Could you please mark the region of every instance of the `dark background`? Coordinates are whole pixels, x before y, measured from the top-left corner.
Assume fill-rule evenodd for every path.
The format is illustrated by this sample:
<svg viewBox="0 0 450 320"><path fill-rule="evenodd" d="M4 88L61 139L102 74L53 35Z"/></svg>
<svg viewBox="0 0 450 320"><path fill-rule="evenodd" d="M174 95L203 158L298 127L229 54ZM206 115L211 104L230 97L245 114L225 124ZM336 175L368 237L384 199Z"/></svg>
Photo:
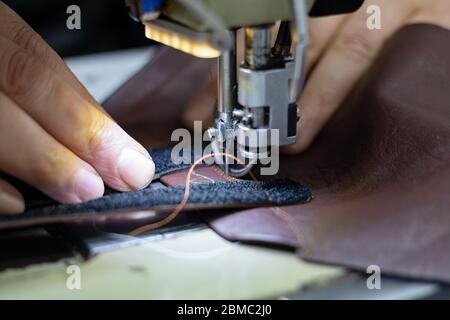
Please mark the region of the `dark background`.
<svg viewBox="0 0 450 320"><path fill-rule="evenodd" d="M70 56L149 45L151 41L145 38L143 25L129 18L127 7L124 0L9 0L2 1L16 12L62 56ZM78 5L81 10L81 30L67 30L66 21L69 16L66 12L69 5Z"/></svg>

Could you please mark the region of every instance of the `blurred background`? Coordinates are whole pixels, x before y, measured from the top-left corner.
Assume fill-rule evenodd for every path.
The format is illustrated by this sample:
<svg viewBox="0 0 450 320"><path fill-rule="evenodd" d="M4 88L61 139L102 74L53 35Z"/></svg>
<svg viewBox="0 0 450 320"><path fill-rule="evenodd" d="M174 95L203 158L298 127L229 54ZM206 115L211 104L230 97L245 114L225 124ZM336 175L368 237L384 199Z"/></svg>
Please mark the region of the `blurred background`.
<svg viewBox="0 0 450 320"><path fill-rule="evenodd" d="M143 46L148 46L152 42L145 38L143 27L140 23L133 21L128 15L128 10L124 0L97 0L93 1L83 0L4 0L4 2L16 12L54 48L57 53L64 57ZM69 30L66 26L66 21L69 16L66 12L69 5L78 5L81 10L81 30Z"/></svg>

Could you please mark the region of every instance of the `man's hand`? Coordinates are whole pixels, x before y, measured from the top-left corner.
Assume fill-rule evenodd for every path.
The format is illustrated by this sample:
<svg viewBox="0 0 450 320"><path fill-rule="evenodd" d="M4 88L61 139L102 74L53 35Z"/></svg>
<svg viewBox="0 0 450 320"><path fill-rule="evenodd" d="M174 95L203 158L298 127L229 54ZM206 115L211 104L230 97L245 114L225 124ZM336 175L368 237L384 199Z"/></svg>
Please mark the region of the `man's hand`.
<svg viewBox="0 0 450 320"><path fill-rule="evenodd" d="M22 180L39 189L56 200L65 203L77 203L103 196L104 183L117 190L124 191L142 188L149 184L154 174L154 164L145 148L124 132L106 113L80 83L56 53L17 15L0 0L0 170ZM0 180L0 213L12 214L24 211L24 203L20 193L5 181Z"/></svg>
<svg viewBox="0 0 450 320"><path fill-rule="evenodd" d="M309 19L310 46L307 57L307 67L308 79L299 103L301 119L298 126L297 143L283 151L290 153L297 153L306 149L340 105L363 74L370 66L386 40L394 33L403 26L414 23L432 23L450 28L450 0L366 0L362 8L353 14L320 18ZM211 123L215 101L215 80L209 80L191 102L184 116L186 125L190 126L194 120L201 120L209 124ZM367 26L367 20L369 16L366 11L369 5L378 5L381 10L381 30L369 30ZM414 50L413 42L410 50Z"/></svg>

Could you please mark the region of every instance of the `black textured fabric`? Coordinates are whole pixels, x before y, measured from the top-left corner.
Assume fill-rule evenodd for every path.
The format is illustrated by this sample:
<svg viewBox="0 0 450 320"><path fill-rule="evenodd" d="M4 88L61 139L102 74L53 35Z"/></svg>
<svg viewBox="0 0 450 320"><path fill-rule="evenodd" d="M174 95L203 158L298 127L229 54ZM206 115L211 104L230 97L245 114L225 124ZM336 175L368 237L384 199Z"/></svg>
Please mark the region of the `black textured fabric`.
<svg viewBox="0 0 450 320"><path fill-rule="evenodd" d="M179 164L175 164L171 159L171 154L172 148L157 148L153 149L150 149L149 152L155 164L155 179L160 178L160 177L172 172L182 170L190 167L191 164L185 164L183 163ZM191 161L195 161L192 158L192 151L191 154Z"/></svg>
<svg viewBox="0 0 450 320"><path fill-rule="evenodd" d="M173 172L185 169L190 167L190 164L175 164L171 159L171 147L167 147L163 148L154 148L148 150L155 164L155 172L154 181L165 175ZM19 180L13 177L0 173L0 178L8 181L18 189L23 194L27 208L38 206L52 205L58 203L38 190ZM118 192L109 188L105 188L105 196L117 193ZM193 152L191 152L191 160L194 161Z"/></svg>
<svg viewBox="0 0 450 320"><path fill-rule="evenodd" d="M262 205L278 205L295 203L307 201L310 197L310 191L298 183L285 179L269 182L257 182L244 180L196 184L191 184L188 204L206 204L210 208L233 207L248 207ZM70 205L60 204L30 209L20 215L0 216L0 223L6 221L14 221L38 217L44 217L77 214L87 214L107 212L123 209L143 209L165 207L172 207L180 203L184 194L184 187L180 186L167 187L162 185L157 188L148 188L138 191L106 195L102 198L79 204Z"/></svg>
<svg viewBox="0 0 450 320"><path fill-rule="evenodd" d="M171 210L182 201L185 190L184 186L166 186L159 182L154 182L142 190L122 193L108 190L102 198L79 204L68 205L45 201L45 196L41 202L37 201L27 206L26 212L20 215L6 216L0 216L0 230L9 222L16 222L31 219L43 220L45 218L55 218L75 216L88 216L94 214L112 213L127 210L159 209L164 210ZM206 207L210 209L228 207L251 207L269 205L280 205L304 202L309 200L311 196L309 189L298 183L287 179L280 179L272 181L255 181L243 180L217 181L209 183L191 183L187 207L198 209ZM171 160L171 148L149 150L155 163L156 169L156 177L158 178L172 172L185 169L191 165L187 164L174 164Z"/></svg>

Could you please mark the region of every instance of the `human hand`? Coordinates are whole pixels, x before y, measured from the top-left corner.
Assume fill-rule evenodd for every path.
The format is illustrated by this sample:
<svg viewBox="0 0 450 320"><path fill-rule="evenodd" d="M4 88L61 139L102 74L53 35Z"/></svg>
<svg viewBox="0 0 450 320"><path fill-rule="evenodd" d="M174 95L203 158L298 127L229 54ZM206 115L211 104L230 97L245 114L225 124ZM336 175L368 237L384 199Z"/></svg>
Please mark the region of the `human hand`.
<svg viewBox="0 0 450 320"><path fill-rule="evenodd" d="M114 189L124 191L143 188L150 183L154 173L154 164L145 148L132 138L112 120L81 84L56 53L13 11L0 0L0 171L16 177L39 189L57 201L65 203L76 203L93 199L102 196L104 192L104 183ZM13 214L24 210L23 198L17 190L5 181L0 179L0 213Z"/></svg>
<svg viewBox="0 0 450 320"><path fill-rule="evenodd" d="M366 70L370 67L383 45L397 30L406 25L416 23L431 23L450 28L450 0L366 0L361 9L354 13L345 15L308 19L309 27L310 43L306 59L307 80L301 97L298 103L300 107L300 119L298 126L296 144L283 149L287 153L297 153L307 149L319 132L339 107ZM216 90L215 79L210 79L190 102L184 116L186 125L190 127L194 120L200 120L207 124L211 124L214 109ZM371 30L367 27L367 8L372 5L379 5L381 13L381 29Z"/></svg>

